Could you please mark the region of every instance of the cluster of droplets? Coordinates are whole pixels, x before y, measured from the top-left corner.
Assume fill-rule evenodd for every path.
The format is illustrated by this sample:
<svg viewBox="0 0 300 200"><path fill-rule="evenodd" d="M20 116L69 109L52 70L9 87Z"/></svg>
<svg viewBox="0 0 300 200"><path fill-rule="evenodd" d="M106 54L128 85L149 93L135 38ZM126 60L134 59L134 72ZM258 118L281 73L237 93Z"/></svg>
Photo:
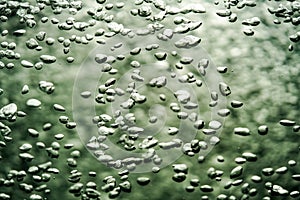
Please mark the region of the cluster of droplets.
<svg viewBox="0 0 300 200"><path fill-rule="evenodd" d="M134 171L138 165L143 165L153 162L155 170L158 166L166 166L164 159L160 157L161 151L167 151L169 160L172 154L177 154L181 148L183 153L193 157L200 149L198 145L199 140L194 140L192 147L189 139L195 137L195 133L202 130L204 134L197 137L208 140L206 145L211 147L219 142L218 136L222 125L222 119L228 116L230 112L222 102L218 104L218 95L225 97L231 94L229 86L221 81L217 87L219 91L214 91L212 97L215 103L207 105L203 110L207 111L211 108L218 109L218 120L204 121L198 112L199 108L197 95L192 93L196 89L200 91L207 71L218 73L214 66L209 67L209 59L203 58L199 60L189 56L179 56L182 52L191 50L199 44L200 38L189 35L182 38L175 36L172 30L167 29L153 36L149 36L151 43L138 46L141 36L120 38L129 42L119 42L116 38L106 45L110 54L101 54L108 51L101 48L93 51L90 62L84 62L82 66L82 73L91 72L95 75L95 67L99 68L101 80L94 97L95 108L112 108L111 114L107 113L94 116L90 119L97 127L98 136L91 132L91 137L87 142L87 148L92 151L99 161L117 169L126 167L128 171ZM98 75L94 81L91 73L84 76L79 72L78 84L80 95L83 100L78 100L79 96L75 93L75 105L79 106L76 110L89 110L88 106L84 108L91 97L93 85L87 82L91 81L98 82ZM112 148L111 140L116 137L117 144L127 151L132 152L144 152L142 153L122 156L121 150ZM150 106L148 116L136 116L136 111L142 107L145 113ZM198 70L203 77L194 74L188 70ZM81 133L83 138L87 136L86 131ZM129 47L128 43L133 43L135 47ZM149 122L148 126L142 125L145 121ZM165 141L159 141L158 137L162 137ZM142 170L148 171L144 165ZM78 113L80 119L83 113ZM173 36L179 39L172 40ZM112 153L118 156L117 160ZM158 43L152 43L155 39ZM145 62L146 57L149 61ZM108 46L112 43L112 47ZM170 48L174 48L173 52ZM151 57L147 57L150 53ZM172 66L167 66L172 63Z"/></svg>
<svg viewBox="0 0 300 200"><path fill-rule="evenodd" d="M224 7L224 9L217 10L216 14L221 17L226 17L230 23L234 23L238 21L239 15L242 15L239 10L245 9L246 7L253 8L251 7L262 6L266 7L266 12L274 16L276 18L272 21L275 25L279 25L283 23L292 25L292 28L297 27L300 23L300 14L299 16L300 2L298 1L289 1L282 2L276 1L262 2L258 2L250 0L228 0L221 2L215 0L215 5L219 6L220 5ZM261 24L261 18L257 16L252 17L241 20L241 24L245 26L243 33L247 36L254 36L255 32L254 28ZM299 32L290 35L289 38L292 43L289 46L289 51L293 51L293 44L296 44L300 40ZM265 19L264 18L264 23L267 23Z"/></svg>
<svg viewBox="0 0 300 200"><path fill-rule="evenodd" d="M1 32L0 55L0 69L17 70L19 66L43 70L44 65L54 66L60 59L60 55L55 55L46 50L58 46L66 55L73 51L69 48L74 45L74 51L78 50L81 44L95 43L104 47L109 39L121 35L127 38L147 38L154 35L156 43L152 42L143 47L129 48L129 58L141 57L141 60L135 59L127 63L130 70L130 83L123 85L113 75L119 75L122 68L117 63L127 59L124 55L110 56L102 52L94 57L96 69L100 67L104 74L101 80L106 80L97 87L97 95L92 96L93 92L88 90L80 91L81 98L86 99L93 98L99 108L112 105L114 113L107 113L103 110L91 119L98 131L95 136L88 138L86 145L100 161L110 167L119 169L126 168L118 172L119 179L115 175L104 176L94 171L88 173L89 178L93 180L84 182L84 173L77 167L81 159L81 152L74 148L75 144L67 142L65 138L76 137L67 134L77 127L77 121L72 121L68 110L62 105L54 102L50 108L43 105L43 98L35 98L31 93L53 97L59 88L51 81L43 79L35 83L34 88L28 83L23 85L20 91L11 91L9 87L0 90L0 95L8 100L2 102L0 113L0 162L2 167L0 181L0 199L12 199L22 191L32 200L44 199L56 191L48 186L60 175L67 176L65 181L70 193L81 199L100 199L102 192L107 193L109 198L117 198L122 192L131 193L134 182L141 186L147 187L151 181L147 174L141 174L133 181L129 178L139 164L152 162L151 171L158 176L160 171L173 169L173 175L169 180L178 183L185 184L185 190L189 193L196 192L196 187L201 193L201 199L246 199L250 198L271 199L277 196L284 198L299 198L300 194L297 189L291 189L300 181L300 177L296 160L289 160L285 166L275 167L266 166L256 170L257 175L246 169L252 164L259 163L259 156L250 152L244 152L234 159L234 165L228 172L220 169L226 163L226 159L219 155L216 166L208 168L206 174L209 179L205 181L201 180L202 175L198 174L196 179L193 167L197 172L197 166L190 166L184 163L176 163L161 170L162 159L156 152L159 148L163 152L175 148L192 160L196 157L200 167L207 157L200 153L221 142L218 132L222 126L222 119L230 115L232 109L240 109L243 105L242 101L230 100L230 106L215 110L219 120L202 118L195 112L189 111L199 109L198 103L186 89L190 85L200 90L206 82L204 78L210 75L209 58L199 59L195 56L181 54L185 50L195 50L202 39L189 34L201 27L202 22L189 19L181 15L193 14L199 16L207 12L201 4L185 4L178 2L178 7L161 0L136 0L134 4L127 2L110 3L103 0L97 0L97 6L85 10L89 20L76 20L77 14L85 8L82 1L56 1L38 0L34 5L28 2L10 1L0 1ZM137 124L136 114L118 109L128 110L146 105L151 97L139 90L139 84L145 82L148 88L161 89L167 87L171 80L176 80L176 89L170 95L154 92L159 102L168 102L167 107L179 122L188 121L190 127L197 132L196 136L186 139L177 136L183 131L178 126L169 124L164 130L166 134L162 137L149 135L139 138L146 130ZM299 21L299 6L296 0L284 7L281 3L278 8L268 8L269 12L284 22L297 26ZM172 65L173 71L167 73L157 74L142 70L144 52L163 65L170 62L170 57L177 61ZM122 149L129 152L144 150L140 157L127 157L117 160L104 152L112 147L104 143L108 138L118 135L117 142ZM47 115L58 114L57 120L62 126L59 133L52 131L57 125L47 121L40 126L34 127L34 120L17 128L13 125L39 114L41 108ZM220 104L219 98L229 96L231 92L230 87L220 80L209 94L209 102L205 106L213 109ZM235 22L238 16L229 9L233 8L256 7L255 1L225 1L226 10L219 10L216 14L222 17L228 17L229 22ZM245 126L238 126L233 129L234 137L242 140L256 132L261 136L273 133L267 125L258 125L257 130L251 130ZM123 13L131 5L128 17L134 20L138 18L147 23L147 27L135 29L128 24L113 21L118 17L116 12ZM28 29L38 28L39 23L46 24L64 32L64 36L51 37L51 32L37 31L35 35L28 35ZM296 121L282 118L279 124L297 133L300 129ZM40 53L35 59L21 54L21 48L16 41L26 37L25 46L30 53ZM57 18L39 17L45 10L50 10L58 16L67 12L70 16L61 21ZM148 122L154 125L160 122L163 114L154 108L154 114L150 112ZM17 143L17 166L12 166L9 162L12 143ZM241 21L246 27L254 27L260 24L258 16ZM10 32L4 28L16 18L22 28ZM27 99L23 102L11 102L6 95L16 93ZM280 176L289 176L292 186L280 185ZM128 45L118 42L109 47L110 53ZM177 51L161 49L163 42L170 42ZM216 72L224 75L227 71L227 66L216 67ZM299 33L290 36L290 40L295 43L299 41ZM57 161L66 163L67 172L57 166ZM71 66L75 58L67 55L67 68ZM18 142L13 139L16 134L25 134L24 138ZM51 143L44 141L45 134L55 133L51 137ZM251 28L243 31L248 37L255 34ZM231 194L236 188L240 189L240 196ZM172 38L179 34L184 35L175 42ZM128 98L116 106L120 97L122 101L124 96ZM215 195L215 191L219 192L222 185L225 191ZM166 26L171 20L173 28ZM277 18L274 24L281 24ZM194 69L189 68L193 64L197 67ZM60 159L64 156L68 158L64 161ZM174 101L168 101L171 96Z"/></svg>

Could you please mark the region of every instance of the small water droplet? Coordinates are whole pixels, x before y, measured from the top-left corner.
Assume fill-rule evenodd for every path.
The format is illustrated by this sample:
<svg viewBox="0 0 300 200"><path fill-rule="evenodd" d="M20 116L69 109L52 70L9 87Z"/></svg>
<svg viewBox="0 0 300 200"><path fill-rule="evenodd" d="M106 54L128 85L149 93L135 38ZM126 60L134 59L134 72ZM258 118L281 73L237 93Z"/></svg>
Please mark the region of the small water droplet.
<svg viewBox="0 0 300 200"><path fill-rule="evenodd" d="M186 36L182 39L178 40L180 41L175 42L175 46L178 48L191 48L197 46L201 41L201 39L197 37L191 35L187 35L189 36Z"/></svg>
<svg viewBox="0 0 300 200"><path fill-rule="evenodd" d="M58 104L54 104L53 107L55 110L63 112L65 111L65 109L62 105Z"/></svg>
<svg viewBox="0 0 300 200"><path fill-rule="evenodd" d="M268 126L264 125L262 125L258 127L258 133L261 135L266 135L268 132Z"/></svg>
<svg viewBox="0 0 300 200"><path fill-rule="evenodd" d="M32 68L34 66L33 63L30 62L26 60L22 60L21 63L22 66L28 68Z"/></svg>
<svg viewBox="0 0 300 200"><path fill-rule="evenodd" d="M283 126L291 126L295 125L295 121L290 120L286 119L282 119L282 121L281 119L279 123Z"/></svg>
<svg viewBox="0 0 300 200"><path fill-rule="evenodd" d="M238 128L234 128L234 133L238 135L245 136L251 135L250 134L250 130L248 128L240 127L236 127Z"/></svg>
<svg viewBox="0 0 300 200"><path fill-rule="evenodd" d="M56 62L56 57L55 56L47 55L41 55L40 58L44 63L49 64Z"/></svg>

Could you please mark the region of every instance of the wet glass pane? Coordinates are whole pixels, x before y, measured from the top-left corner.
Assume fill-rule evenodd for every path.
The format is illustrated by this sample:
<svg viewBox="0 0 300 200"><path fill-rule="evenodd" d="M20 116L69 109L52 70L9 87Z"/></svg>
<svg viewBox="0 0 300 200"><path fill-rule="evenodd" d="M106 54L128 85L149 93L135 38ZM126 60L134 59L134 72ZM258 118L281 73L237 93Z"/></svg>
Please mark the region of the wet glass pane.
<svg viewBox="0 0 300 200"><path fill-rule="evenodd" d="M230 200L239 199L300 199L299 134L299 89L300 81L299 46L300 2L295 0L279 1L226 0L222 1L190 0L93 0L87 1L65 0L22 0L14 1L0 0L0 185L0 199L24 199L37 200L41 199L92 200L100 199L149 200L172 199Z"/></svg>

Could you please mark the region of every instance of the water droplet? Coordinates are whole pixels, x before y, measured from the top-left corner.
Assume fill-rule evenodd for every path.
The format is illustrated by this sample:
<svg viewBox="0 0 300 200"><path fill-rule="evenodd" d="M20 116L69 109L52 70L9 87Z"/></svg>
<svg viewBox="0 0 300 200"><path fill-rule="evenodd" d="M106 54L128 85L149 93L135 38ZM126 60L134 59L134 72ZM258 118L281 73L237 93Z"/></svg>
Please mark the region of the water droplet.
<svg viewBox="0 0 300 200"><path fill-rule="evenodd" d="M226 66L219 66L218 68L217 66L217 71L220 73L226 73L228 69Z"/></svg>
<svg viewBox="0 0 300 200"><path fill-rule="evenodd" d="M60 116L59 118L59 122L63 123L61 124L66 124L69 120L70 119L66 116Z"/></svg>
<svg viewBox="0 0 300 200"><path fill-rule="evenodd" d="M178 48L191 48L197 46L201 41L201 39L197 37L191 35L187 35L189 36L186 36L182 39L178 40L180 41L175 42L175 46Z"/></svg>
<svg viewBox="0 0 300 200"><path fill-rule="evenodd" d="M284 166L283 167L279 167L279 168L275 170L275 173L280 174L285 174L288 170L288 168Z"/></svg>
<svg viewBox="0 0 300 200"><path fill-rule="evenodd" d="M292 178L297 181L300 181L300 174L296 174L292 175Z"/></svg>
<svg viewBox="0 0 300 200"><path fill-rule="evenodd" d="M238 164L244 164L247 160L245 158L241 157L237 157L236 159L235 157L235 162Z"/></svg>
<svg viewBox="0 0 300 200"><path fill-rule="evenodd" d="M52 124L50 123L45 123L43 126L43 130L46 131L50 130L52 128Z"/></svg>
<svg viewBox="0 0 300 200"><path fill-rule="evenodd" d="M28 143L25 143L18 148L22 151L29 151L32 147L32 145Z"/></svg>
<svg viewBox="0 0 300 200"><path fill-rule="evenodd" d="M7 119L9 120L14 119L15 116L17 111L17 105L15 103L11 103L5 106L0 109L0 118Z"/></svg>
<svg viewBox="0 0 300 200"><path fill-rule="evenodd" d="M43 197L37 194L31 194L29 198L31 200L43 200Z"/></svg>
<svg viewBox="0 0 300 200"><path fill-rule="evenodd" d="M48 94L50 94L54 92L55 88L54 84L51 82L44 81L40 81L39 84L39 86L40 90Z"/></svg>
<svg viewBox="0 0 300 200"><path fill-rule="evenodd" d="M231 94L231 91L228 85L222 82L220 82L219 85L219 89L221 93L223 96L227 96Z"/></svg>
<svg viewBox="0 0 300 200"><path fill-rule="evenodd" d="M250 134L250 130L248 128L240 127L236 127L238 128L234 128L234 133L238 135L245 136L251 135Z"/></svg>
<svg viewBox="0 0 300 200"><path fill-rule="evenodd" d="M244 29L243 32L246 36L250 36L254 35L254 33L253 29L247 28L248 29Z"/></svg>
<svg viewBox="0 0 300 200"><path fill-rule="evenodd" d="M172 179L176 182L183 182L186 178L186 174L182 172L181 172L174 174L172 177Z"/></svg>
<svg viewBox="0 0 300 200"><path fill-rule="evenodd" d="M119 185L122 191L127 192L131 192L131 183L129 181L125 181L119 184Z"/></svg>
<svg viewBox="0 0 300 200"><path fill-rule="evenodd" d="M291 126L295 125L295 121L290 120L286 119L282 119L282 121L281 119L279 123L284 126Z"/></svg>
<svg viewBox="0 0 300 200"><path fill-rule="evenodd" d="M49 64L56 62L56 57L55 56L47 55L41 55L40 58L44 63Z"/></svg>
<svg viewBox="0 0 300 200"><path fill-rule="evenodd" d="M138 12L139 16L144 17L150 16L152 14L152 10L150 6L142 6L142 7L138 9Z"/></svg>
<svg viewBox="0 0 300 200"><path fill-rule="evenodd" d="M236 179L236 180L232 182L232 184L233 186L237 186L243 183L243 179Z"/></svg>
<svg viewBox="0 0 300 200"><path fill-rule="evenodd" d="M297 162L294 160L289 160L288 163L288 165L292 166L290 167L296 166Z"/></svg>
<svg viewBox="0 0 300 200"><path fill-rule="evenodd" d="M218 93L214 91L212 93L211 91L211 96L212 100L217 101L218 99Z"/></svg>
<svg viewBox="0 0 300 200"><path fill-rule="evenodd" d="M46 36L46 32L40 31L42 32L38 32L36 35L36 39L40 41L43 41L44 40Z"/></svg>
<svg viewBox="0 0 300 200"><path fill-rule="evenodd" d="M82 183L76 183L70 187L69 190L70 193L80 193L81 189L82 191L83 185Z"/></svg>
<svg viewBox="0 0 300 200"><path fill-rule="evenodd" d="M130 51L131 56L132 55L137 55L141 52L141 48L139 47L137 47L133 49Z"/></svg>
<svg viewBox="0 0 300 200"><path fill-rule="evenodd" d="M201 191L204 192L213 192L214 189L209 185L201 185L200 188Z"/></svg>
<svg viewBox="0 0 300 200"><path fill-rule="evenodd" d="M133 61L129 64L134 68L138 68L142 65L137 61Z"/></svg>
<svg viewBox="0 0 300 200"><path fill-rule="evenodd" d="M60 140L64 138L64 134L59 133L61 134L57 134L53 137L55 137L55 139Z"/></svg>
<svg viewBox="0 0 300 200"><path fill-rule="evenodd" d="M91 96L91 92L89 91L83 91L80 95L84 98L89 98Z"/></svg>
<svg viewBox="0 0 300 200"><path fill-rule="evenodd" d="M24 160L29 162L33 160L34 158L34 156L29 153L21 153L20 152L19 157Z"/></svg>
<svg viewBox="0 0 300 200"><path fill-rule="evenodd" d="M172 165L174 172L178 173L182 172L186 174L188 173L188 168L186 164L174 164Z"/></svg>
<svg viewBox="0 0 300 200"><path fill-rule="evenodd" d="M144 186L150 183L150 179L147 177L138 177L137 179L137 183L140 185Z"/></svg>
<svg viewBox="0 0 300 200"><path fill-rule="evenodd" d="M157 166L154 166L152 169L153 174L154 173L158 173L160 170L161 169Z"/></svg>
<svg viewBox="0 0 300 200"><path fill-rule="evenodd" d="M219 16L222 17L228 17L233 13L228 9L224 10L219 10L215 13Z"/></svg>
<svg viewBox="0 0 300 200"><path fill-rule="evenodd" d="M257 156L254 154L250 152L246 152L242 154L242 157L246 158L247 161L253 162L257 160Z"/></svg>
<svg viewBox="0 0 300 200"><path fill-rule="evenodd" d="M55 110L63 112L65 111L65 109L62 105L58 104L54 104L53 107Z"/></svg>
<svg viewBox="0 0 300 200"><path fill-rule="evenodd" d="M294 133L295 132L299 132L300 128L300 125L294 125L293 128Z"/></svg>
<svg viewBox="0 0 300 200"><path fill-rule="evenodd" d="M296 198L300 196L300 192L298 191L292 191L291 190L290 195L292 198Z"/></svg>
<svg viewBox="0 0 300 200"><path fill-rule="evenodd" d="M243 102L238 101L236 100L232 100L231 102L231 106L234 108L238 108L243 106Z"/></svg>
<svg viewBox="0 0 300 200"><path fill-rule="evenodd" d="M192 186L186 186L186 188L185 188L187 192L192 192L196 189Z"/></svg>
<svg viewBox="0 0 300 200"><path fill-rule="evenodd" d="M155 58L160 61L165 60L167 57L167 53L165 52L158 52L154 54Z"/></svg>
<svg viewBox="0 0 300 200"><path fill-rule="evenodd" d="M34 38L30 38L30 39L26 41L26 46L30 49L34 49L40 45L38 43Z"/></svg>
<svg viewBox="0 0 300 200"><path fill-rule="evenodd" d="M243 167L242 166L238 166L233 169L232 170L230 173L230 178L233 179L238 177L242 174L243 170Z"/></svg>
<svg viewBox="0 0 300 200"><path fill-rule="evenodd" d="M228 18L229 22L231 22L232 23L237 21L238 17L236 13L232 13Z"/></svg>
<svg viewBox="0 0 300 200"><path fill-rule="evenodd" d="M39 149L43 149L47 146L42 142L37 142L36 145ZM37 132L36 130L35 133ZM28 131L29 133L29 130Z"/></svg>
<svg viewBox="0 0 300 200"><path fill-rule="evenodd" d="M41 70L43 67L44 63L42 62L39 62L35 63L35 69L37 70Z"/></svg>
<svg viewBox="0 0 300 200"><path fill-rule="evenodd" d="M65 126L66 126L66 128L70 129L74 129L76 126L77 125L76 122L67 122Z"/></svg>
<svg viewBox="0 0 300 200"><path fill-rule="evenodd" d="M29 91L29 86L28 85L24 85L21 91L22 94L27 94Z"/></svg>
<svg viewBox="0 0 300 200"><path fill-rule="evenodd" d="M15 31L14 30L13 35L17 36L21 36L25 34L26 32L26 30L24 29L20 29Z"/></svg>
<svg viewBox="0 0 300 200"><path fill-rule="evenodd" d="M96 54L95 59L96 62L100 64L101 64L107 61L107 55L101 54Z"/></svg>
<svg viewBox="0 0 300 200"><path fill-rule="evenodd" d="M26 60L22 60L21 63L22 66L28 68L32 68L34 66L33 63L30 62Z"/></svg>
<svg viewBox="0 0 300 200"><path fill-rule="evenodd" d="M257 17L253 17L242 21L243 26L244 25L251 26L256 26L260 24L260 19Z"/></svg>
<svg viewBox="0 0 300 200"><path fill-rule="evenodd" d="M222 117L225 117L229 115L230 114L230 110L228 109L221 109L219 110L218 110L217 114Z"/></svg>
<svg viewBox="0 0 300 200"><path fill-rule="evenodd" d="M264 125L262 125L258 127L258 133L261 135L266 135L268 132L268 126Z"/></svg>

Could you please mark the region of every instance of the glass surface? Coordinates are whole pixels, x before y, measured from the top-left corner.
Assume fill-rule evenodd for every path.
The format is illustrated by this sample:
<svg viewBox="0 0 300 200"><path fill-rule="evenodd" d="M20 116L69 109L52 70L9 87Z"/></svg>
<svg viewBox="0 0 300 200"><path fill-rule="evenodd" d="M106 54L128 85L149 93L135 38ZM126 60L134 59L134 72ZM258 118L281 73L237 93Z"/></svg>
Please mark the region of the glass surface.
<svg viewBox="0 0 300 200"><path fill-rule="evenodd" d="M86 1L64 0L42 0L14 1L0 0L0 185L0 199L22 200L93 199L151 200L170 199L178 200L201 199L221 200L248 199L300 199L299 134L299 94L300 78L299 45L300 1L277 1L227 0L223 1L191 0L90 0Z"/></svg>

